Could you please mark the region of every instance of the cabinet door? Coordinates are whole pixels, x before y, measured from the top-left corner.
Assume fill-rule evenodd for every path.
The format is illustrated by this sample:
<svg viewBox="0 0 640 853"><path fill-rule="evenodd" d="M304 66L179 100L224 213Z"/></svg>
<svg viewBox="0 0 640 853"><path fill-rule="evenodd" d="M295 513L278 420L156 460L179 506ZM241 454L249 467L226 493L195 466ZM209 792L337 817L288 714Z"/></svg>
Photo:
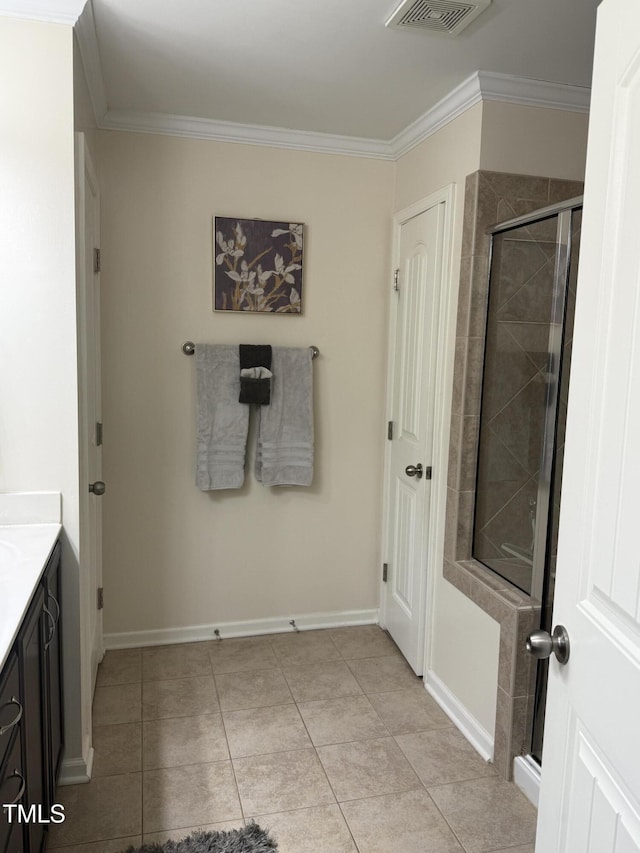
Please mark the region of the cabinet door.
<svg viewBox="0 0 640 853"><path fill-rule="evenodd" d="M46 755L44 737L44 701L45 697L44 680L44 642L49 630L45 629L43 615L44 591L40 586L35 594L19 637L18 645L19 649L22 699L24 707L23 726L23 745L24 763L27 786L27 807L34 806L44 811L42 807L46 802ZM29 823L27 827L29 853L40 853L44 844L46 824Z"/></svg>
<svg viewBox="0 0 640 853"><path fill-rule="evenodd" d="M19 667L16 653L12 650L0 675L0 768L3 764L16 729L20 724L24 712L20 698Z"/></svg>
<svg viewBox="0 0 640 853"><path fill-rule="evenodd" d="M0 773L0 851L12 853L22 846L23 836L23 825L18 820L13 806L24 805L26 785L21 746L21 730L19 726L12 731L11 748L6 758L6 762Z"/></svg>
<svg viewBox="0 0 640 853"><path fill-rule="evenodd" d="M55 789L62 755L63 741L63 719L61 677L61 633L60 547L58 543L44 574L45 601L46 695L46 706L45 717L47 732L48 795L47 800L47 814L50 807L55 801Z"/></svg>

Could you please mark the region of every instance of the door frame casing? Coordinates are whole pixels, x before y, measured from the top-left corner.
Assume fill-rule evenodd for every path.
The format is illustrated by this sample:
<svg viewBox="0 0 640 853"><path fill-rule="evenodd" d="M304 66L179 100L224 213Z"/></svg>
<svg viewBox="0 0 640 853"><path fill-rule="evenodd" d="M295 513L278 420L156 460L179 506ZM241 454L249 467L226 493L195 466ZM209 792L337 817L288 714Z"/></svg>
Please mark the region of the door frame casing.
<svg viewBox="0 0 640 853"><path fill-rule="evenodd" d="M436 356L434 394L436 402L434 409L431 497L427 525L427 547L425 555L426 582L425 586L424 617L423 672L430 670L432 642L435 572L443 562L450 424L457 307L458 281L452 278L456 184L451 183L396 213L393 218L391 265L389 281L393 282L394 269L398 269L402 226L411 219L440 204L444 204L441 289L439 297L437 325L439 336ZM387 385L385 413L385 423L393 419L397 310L398 301L394 289L390 286L390 303L388 333ZM382 563L388 560L389 539L391 443L385 437L382 521ZM382 578L382 566L380 566L380 626L386 628L386 585Z"/></svg>
<svg viewBox="0 0 640 853"><path fill-rule="evenodd" d="M91 548L90 516L88 482L89 459L92 424L88 418L86 395L82 390L90 380L87 373L87 352L90 345L86 324L87 306L87 289L93 286L93 282L87 281L85 260L88 254L92 257L95 243L99 244L100 223L99 186L95 169L84 133L75 133L76 152L76 272L78 339L78 377L80 392L79 426L80 444L79 475L80 532L81 551L80 556L80 589L79 593L81 645L83 652L80 661L82 687L83 719L83 754L87 756L87 778L91 777L93 758L91 716L93 697L92 657L96 656L99 662L104 655L104 646L100 619L97 626L97 637L90 629L89 611L96 607L96 590L89 582L86 571L87 550ZM89 177L98 198L95 226L96 234L93 245L87 245L84 213L88 202L85 192L85 176ZM69 783L75 783L75 778Z"/></svg>

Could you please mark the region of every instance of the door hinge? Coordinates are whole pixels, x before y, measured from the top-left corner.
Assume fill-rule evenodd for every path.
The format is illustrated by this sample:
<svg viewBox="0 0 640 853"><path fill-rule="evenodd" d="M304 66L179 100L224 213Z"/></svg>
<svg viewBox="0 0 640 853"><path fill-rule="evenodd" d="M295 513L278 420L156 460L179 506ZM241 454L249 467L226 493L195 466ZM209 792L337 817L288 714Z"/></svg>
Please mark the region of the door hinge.
<svg viewBox="0 0 640 853"><path fill-rule="evenodd" d="M100 422L96 422L95 436L95 440L96 446L102 446L103 442L103 424Z"/></svg>
<svg viewBox="0 0 640 853"><path fill-rule="evenodd" d="M387 437L388 441L393 439L393 421L389 421L388 424Z"/></svg>
<svg viewBox="0 0 640 853"><path fill-rule="evenodd" d="M99 610L103 609L104 605L104 592L102 587L97 589L97 609Z"/></svg>
<svg viewBox="0 0 640 853"><path fill-rule="evenodd" d="M101 252L100 248L94 248L94 273L101 273Z"/></svg>
<svg viewBox="0 0 640 853"><path fill-rule="evenodd" d="M384 563L383 566L383 570L382 579L386 584L388 577L388 563Z"/></svg>
<svg viewBox="0 0 640 853"><path fill-rule="evenodd" d="M431 480L432 478L432 467L428 465L425 469L424 475L426 480Z"/></svg>
<svg viewBox="0 0 640 853"><path fill-rule="evenodd" d="M399 277L400 271L401 270L397 269L394 272L394 291L398 292L399 290Z"/></svg>

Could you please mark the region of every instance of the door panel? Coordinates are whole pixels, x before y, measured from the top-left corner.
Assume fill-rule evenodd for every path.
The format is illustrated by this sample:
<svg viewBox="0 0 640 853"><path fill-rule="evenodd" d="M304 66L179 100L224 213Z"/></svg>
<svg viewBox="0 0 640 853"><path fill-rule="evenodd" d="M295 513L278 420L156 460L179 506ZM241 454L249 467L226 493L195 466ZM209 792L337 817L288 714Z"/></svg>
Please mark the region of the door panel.
<svg viewBox="0 0 640 853"><path fill-rule="evenodd" d="M396 515L395 528L397 532L392 562L395 569L391 576L392 588L392 594L396 603L404 612L407 618L411 618L413 607L413 596L415 557L416 505L417 504L415 492L400 482L396 480Z"/></svg>
<svg viewBox="0 0 640 853"><path fill-rule="evenodd" d="M406 467L421 464L424 472L432 464L435 398L435 371L438 348L438 311L442 282L442 265L445 205L441 202L404 223L401 228L399 259L400 272L392 353L393 365L391 397L392 401L393 436L388 457L386 513L388 575L384 605L386 626L416 674L422 674L426 603L427 549L429 531L430 481L426 476L408 476Z"/></svg>
<svg viewBox="0 0 640 853"><path fill-rule="evenodd" d="M102 497L88 493L89 484L102 479L102 448L96 428L97 423L102 423L101 398L100 274L100 267L96 263L95 252L100 246L100 200L97 178L83 134L77 135L78 236L78 290L80 309L79 338L79 393L81 412L80 438L81 442L80 477L82 486L81 501L81 526L82 606L84 614L84 646L86 654L83 664L83 681L90 702L95 686L98 664L102 655L102 611L97 609L97 591L102 584ZM90 719L90 704L87 710Z"/></svg>
<svg viewBox="0 0 640 853"><path fill-rule="evenodd" d="M640 852L640 751L638 747L638 709L640 705L640 562L638 548L640 445L640 158L640 7L635 0L605 0L599 8L576 309L559 535L554 620L567 626L572 652L565 668L552 658L550 665L537 848L541 853Z"/></svg>
<svg viewBox="0 0 640 853"><path fill-rule="evenodd" d="M638 850L628 844L633 842L626 825L634 822L634 815L625 796L620 780L599 751L589 734L578 726L574 717L572 726L574 730L572 746L573 764L571 773L573 780L569 801L569 822L570 826L569 849L589 851L600 853L616 853Z"/></svg>
<svg viewBox="0 0 640 853"><path fill-rule="evenodd" d="M415 451L420 451L421 427L421 396L422 386L420 374L421 367L420 360L423 345L424 311L425 300L428 296L429 283L428 279L429 259L427 246L418 242L407 248L410 253L406 260L407 268L400 291L401 319L402 327L399 345L401 349L400 371L401 381L398 430L402 439L406 442L413 442ZM418 224L411 222L411 232L416 231ZM413 236L403 233L404 243Z"/></svg>

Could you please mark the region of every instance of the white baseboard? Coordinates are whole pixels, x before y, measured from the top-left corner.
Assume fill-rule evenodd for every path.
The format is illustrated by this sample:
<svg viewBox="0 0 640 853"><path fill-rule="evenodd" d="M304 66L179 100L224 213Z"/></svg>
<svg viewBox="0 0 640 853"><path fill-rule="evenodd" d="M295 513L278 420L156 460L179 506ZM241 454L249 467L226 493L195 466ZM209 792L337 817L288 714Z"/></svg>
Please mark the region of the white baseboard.
<svg viewBox="0 0 640 853"><path fill-rule="evenodd" d="M61 786L73 785L87 783L91 780L94 757L94 750L92 746L89 750L87 759L80 758L70 759L63 759L57 784Z"/></svg>
<svg viewBox="0 0 640 853"><path fill-rule="evenodd" d="M361 625L378 624L379 612L376 608L372 610L350 611L285 616L272 618L163 629L108 634L104 634L104 648L108 650L203 641L216 639L215 630L219 631L220 638L244 637L268 634L292 632L291 620L294 619L297 627L301 630L344 627Z"/></svg>
<svg viewBox="0 0 640 853"><path fill-rule="evenodd" d="M494 739L440 679L433 671L428 671L424 678L425 688L466 738L486 761L493 761Z"/></svg>
<svg viewBox="0 0 640 853"><path fill-rule="evenodd" d="M513 781L517 786L525 795L530 802L537 808L538 804L541 778L541 766L529 755L524 756L518 756L514 759L513 770Z"/></svg>

